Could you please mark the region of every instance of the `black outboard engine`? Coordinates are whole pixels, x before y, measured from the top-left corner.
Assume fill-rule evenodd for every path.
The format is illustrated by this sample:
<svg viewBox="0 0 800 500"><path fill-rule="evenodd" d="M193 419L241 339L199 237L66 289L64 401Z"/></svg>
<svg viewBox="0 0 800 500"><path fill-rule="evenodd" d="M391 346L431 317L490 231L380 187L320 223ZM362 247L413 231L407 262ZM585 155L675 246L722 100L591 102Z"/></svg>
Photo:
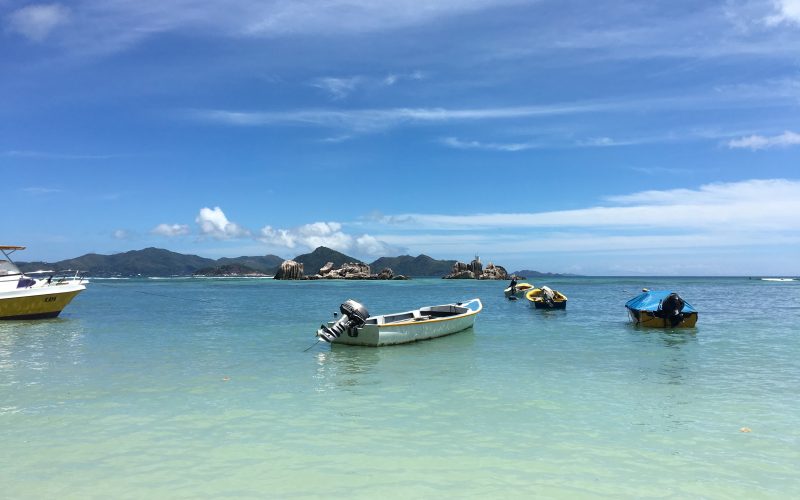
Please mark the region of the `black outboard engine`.
<svg viewBox="0 0 800 500"><path fill-rule="evenodd" d="M666 320L664 321L669 323L671 327L675 327L683 321L684 317L682 311L684 307L684 300L676 293L671 293L661 302L660 307L659 316Z"/></svg>
<svg viewBox="0 0 800 500"><path fill-rule="evenodd" d="M330 343L337 338L346 330L363 325L369 316L367 309L361 304L351 299L340 305L340 309L342 316L330 327L323 325L318 329L316 335L325 341Z"/></svg>

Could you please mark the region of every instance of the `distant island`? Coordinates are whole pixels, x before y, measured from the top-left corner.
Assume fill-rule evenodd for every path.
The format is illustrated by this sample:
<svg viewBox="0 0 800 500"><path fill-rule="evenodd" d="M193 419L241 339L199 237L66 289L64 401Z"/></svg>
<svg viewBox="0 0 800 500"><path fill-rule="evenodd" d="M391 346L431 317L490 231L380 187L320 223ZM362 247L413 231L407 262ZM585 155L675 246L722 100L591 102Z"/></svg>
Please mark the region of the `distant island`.
<svg viewBox="0 0 800 500"><path fill-rule="evenodd" d="M521 271L516 271L512 274L521 278L544 277L574 277L579 275L567 273L558 273L542 272L531 270L519 270Z"/></svg>
<svg viewBox="0 0 800 500"><path fill-rule="evenodd" d="M393 257L381 257L370 263L366 263L356 258L326 247L320 246L312 252L299 255L290 260L274 255L229 257L213 259L179 253L153 247L108 255L91 253L78 257L55 262L16 262L23 272L42 270L79 270L93 277L137 277L196 276L219 277L254 276L275 276L283 264L288 260L302 264L309 276L339 277L335 274L327 276L330 271L341 270L347 263L368 266L375 277L365 279L401 279L405 277L443 277L449 275L458 264L458 260L437 260L423 254L416 256L404 255ZM512 273L519 276L568 276L527 270ZM351 266L346 269L355 269L359 266ZM325 268L331 262L331 268ZM391 276L385 271L391 270Z"/></svg>
<svg viewBox="0 0 800 500"><path fill-rule="evenodd" d="M273 275L241 264L226 264L221 266L201 269L193 273L194 276L219 277L267 277Z"/></svg>

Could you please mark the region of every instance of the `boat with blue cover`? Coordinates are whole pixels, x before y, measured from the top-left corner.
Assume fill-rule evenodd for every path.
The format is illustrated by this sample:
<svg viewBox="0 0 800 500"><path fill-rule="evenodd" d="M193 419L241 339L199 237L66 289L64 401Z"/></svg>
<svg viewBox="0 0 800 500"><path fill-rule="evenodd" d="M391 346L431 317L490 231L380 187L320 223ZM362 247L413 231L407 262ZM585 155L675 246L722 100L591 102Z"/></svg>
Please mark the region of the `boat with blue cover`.
<svg viewBox="0 0 800 500"><path fill-rule="evenodd" d="M643 293L629 300L625 305L631 319L635 324L647 327L661 328L694 327L698 318L698 313L696 309L674 292L666 290L653 290L643 289Z"/></svg>

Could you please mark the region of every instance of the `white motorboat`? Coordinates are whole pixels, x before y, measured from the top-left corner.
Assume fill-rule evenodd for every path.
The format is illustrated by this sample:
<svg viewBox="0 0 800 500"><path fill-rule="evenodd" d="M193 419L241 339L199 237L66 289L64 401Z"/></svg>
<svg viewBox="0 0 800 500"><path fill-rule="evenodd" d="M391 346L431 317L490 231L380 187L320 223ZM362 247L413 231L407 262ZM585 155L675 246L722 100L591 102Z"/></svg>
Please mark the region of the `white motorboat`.
<svg viewBox="0 0 800 500"><path fill-rule="evenodd" d="M476 298L468 301L441 305L422 307L411 311L375 316L370 316L364 306L353 300L348 300L340 306L342 316L336 321L332 321L318 329L316 336L329 343L378 347L379 346L400 344L441 337L465 330L473 326L476 315L483 309L480 299Z"/></svg>
<svg viewBox="0 0 800 500"><path fill-rule="evenodd" d="M72 276L61 275L57 277L55 273L48 271L40 271L26 274L22 273L10 258L10 254L26 247L16 246L0 246L0 250L5 258L0 260L0 320L53 318L58 316L74 297L84 290L88 281L79 276L77 272ZM33 277L38 274L47 275L40 278Z"/></svg>

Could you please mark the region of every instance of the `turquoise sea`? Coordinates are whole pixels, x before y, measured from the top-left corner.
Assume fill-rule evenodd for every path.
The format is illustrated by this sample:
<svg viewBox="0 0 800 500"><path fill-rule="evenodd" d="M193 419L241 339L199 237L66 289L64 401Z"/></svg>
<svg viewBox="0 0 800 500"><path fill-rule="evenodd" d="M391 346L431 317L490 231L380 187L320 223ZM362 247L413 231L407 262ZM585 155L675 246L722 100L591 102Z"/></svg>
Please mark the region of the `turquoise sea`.
<svg viewBox="0 0 800 500"><path fill-rule="evenodd" d="M0 322L0 498L707 498L800 498L800 283L733 278L568 278L541 281L569 296L567 311L539 311L502 297L506 282L419 279L403 282L310 281L286 282L264 279L180 279L94 280L57 320ZM373 315L474 298L479 296L485 305L473 329L452 336L411 345L377 348L315 345L314 331L349 297L364 303ZM629 325L623 303L644 288L676 290L701 312L696 329L648 330Z"/></svg>

